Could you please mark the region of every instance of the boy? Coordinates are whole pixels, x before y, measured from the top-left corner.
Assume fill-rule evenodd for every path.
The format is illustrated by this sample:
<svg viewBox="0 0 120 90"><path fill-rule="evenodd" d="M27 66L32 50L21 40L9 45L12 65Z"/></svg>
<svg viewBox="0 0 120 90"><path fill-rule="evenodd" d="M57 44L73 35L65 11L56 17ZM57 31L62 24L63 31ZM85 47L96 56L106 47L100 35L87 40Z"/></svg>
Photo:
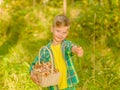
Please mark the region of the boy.
<svg viewBox="0 0 120 90"><path fill-rule="evenodd" d="M60 73L60 77L58 85L54 86L52 86L48 87L48 90L75 90L75 86L79 81L75 70L71 59L72 53L74 53L78 55L79 57L83 56L83 51L82 47L77 46L70 41L66 40L67 34L68 36L70 26L70 22L68 18L66 16L62 15L59 15L55 17L52 28L51 29L52 35L53 33L53 38L51 42L50 42L46 45L50 50L54 59L54 63L55 67L56 68L58 69ZM42 48L42 50L40 52L41 57L40 60L46 62L50 60L50 55L45 48ZM30 68L30 72L32 80L37 84L39 84L39 81L35 74L34 74L32 70L34 69L32 67L36 64L34 63L38 62L38 57L36 57Z"/></svg>

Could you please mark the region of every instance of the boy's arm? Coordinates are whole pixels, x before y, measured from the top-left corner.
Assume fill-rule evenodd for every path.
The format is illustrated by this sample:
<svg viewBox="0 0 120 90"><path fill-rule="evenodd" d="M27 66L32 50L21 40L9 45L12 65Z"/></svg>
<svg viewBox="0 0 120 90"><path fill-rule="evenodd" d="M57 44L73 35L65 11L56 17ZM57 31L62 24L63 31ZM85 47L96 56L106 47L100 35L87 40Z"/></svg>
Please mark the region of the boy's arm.
<svg viewBox="0 0 120 90"><path fill-rule="evenodd" d="M79 57L83 56L83 51L82 47L76 45L70 41L66 40L66 52L68 52L68 54L73 55L73 54L77 54Z"/></svg>
<svg viewBox="0 0 120 90"><path fill-rule="evenodd" d="M37 84L39 84L40 81L39 80L37 74L35 74L33 68L34 70L34 65L39 62L38 59L39 61L39 56L37 55L32 63L30 67L30 71L29 69L31 79ZM39 53L41 57L40 58L41 63L45 58L45 52L44 54L45 50L44 52L43 47L40 51L40 53Z"/></svg>
<svg viewBox="0 0 120 90"><path fill-rule="evenodd" d="M30 67L29 74L30 72L30 76L33 82L37 84L39 84L39 80L37 76L34 72L33 68L34 66L38 61L38 57L37 55L34 61L33 61Z"/></svg>
<svg viewBox="0 0 120 90"><path fill-rule="evenodd" d="M32 71L34 66L38 61L38 57L37 55L34 61L33 61L30 67L29 73L30 72Z"/></svg>

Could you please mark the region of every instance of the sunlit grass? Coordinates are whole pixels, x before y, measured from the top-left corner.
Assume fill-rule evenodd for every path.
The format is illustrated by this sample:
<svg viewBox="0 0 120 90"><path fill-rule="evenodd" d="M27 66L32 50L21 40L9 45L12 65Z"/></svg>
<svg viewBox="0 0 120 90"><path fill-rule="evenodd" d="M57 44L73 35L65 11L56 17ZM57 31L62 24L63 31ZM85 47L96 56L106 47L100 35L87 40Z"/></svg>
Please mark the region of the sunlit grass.
<svg viewBox="0 0 120 90"><path fill-rule="evenodd" d="M73 57L76 70L80 79L80 83L77 86L77 90L120 90L120 55L119 57L120 51L120 29L119 31L120 26L119 13L118 14L119 9L116 8L111 10L107 7L107 10L105 7L107 6L97 6L90 4L86 1L83 0L83 2L75 3L68 5L68 16L70 16L72 23L70 33L67 39L69 39L77 44L82 46L84 50L84 55L81 59L75 55ZM46 4L46 6L40 5L36 3L36 7L33 8L29 2L19 1L15 1L12 5L12 1L8 0L9 3L8 6L2 6L4 12L1 15L0 20L3 20L0 23L0 78L0 90L39 90L42 88L38 86L30 79L29 70L30 65L34 59L38 52L41 46L46 44L49 40L51 35L50 32L50 28L52 20L55 15L61 14L61 6L60 8L57 1L56 5L57 5L56 9L54 5L51 1L50 6ZM24 6L18 2L24 3L25 11L21 9ZM95 21L94 18L95 14L96 16ZM43 7L47 7L44 10ZM3 54L4 50L6 52ZM93 1L95 0L88 0Z"/></svg>
<svg viewBox="0 0 120 90"><path fill-rule="evenodd" d="M1 69L1 71L0 75L2 75L1 81L3 82L1 82L2 86L1 89L4 90L37 90L41 87L36 86L32 81L30 78L29 72L29 68L30 66L28 62L25 60L30 59L30 57L21 46L19 43L16 47L12 48L11 47L10 53L3 57L0 69ZM30 61L32 61L31 59Z"/></svg>

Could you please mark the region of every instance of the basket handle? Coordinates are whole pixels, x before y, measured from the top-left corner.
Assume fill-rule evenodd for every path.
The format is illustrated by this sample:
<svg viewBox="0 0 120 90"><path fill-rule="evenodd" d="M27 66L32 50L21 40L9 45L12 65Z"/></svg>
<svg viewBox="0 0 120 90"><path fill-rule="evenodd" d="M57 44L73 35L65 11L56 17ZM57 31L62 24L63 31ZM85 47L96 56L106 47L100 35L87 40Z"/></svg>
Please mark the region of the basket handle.
<svg viewBox="0 0 120 90"><path fill-rule="evenodd" d="M41 57L40 54L42 48L46 48L48 51L50 55L52 65L51 72L53 73L54 66L53 57L51 52L48 48L47 46L44 46L41 48L40 49L38 57L38 61L39 61L38 63L40 64L40 57Z"/></svg>

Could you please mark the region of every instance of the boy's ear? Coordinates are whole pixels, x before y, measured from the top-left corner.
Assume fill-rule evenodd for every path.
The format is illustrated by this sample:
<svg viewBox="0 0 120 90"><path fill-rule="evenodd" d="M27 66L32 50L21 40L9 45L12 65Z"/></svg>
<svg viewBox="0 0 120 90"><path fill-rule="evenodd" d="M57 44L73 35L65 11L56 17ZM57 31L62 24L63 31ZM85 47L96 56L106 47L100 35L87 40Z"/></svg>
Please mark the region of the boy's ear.
<svg viewBox="0 0 120 90"><path fill-rule="evenodd" d="M51 26L51 32L53 32L53 26Z"/></svg>

